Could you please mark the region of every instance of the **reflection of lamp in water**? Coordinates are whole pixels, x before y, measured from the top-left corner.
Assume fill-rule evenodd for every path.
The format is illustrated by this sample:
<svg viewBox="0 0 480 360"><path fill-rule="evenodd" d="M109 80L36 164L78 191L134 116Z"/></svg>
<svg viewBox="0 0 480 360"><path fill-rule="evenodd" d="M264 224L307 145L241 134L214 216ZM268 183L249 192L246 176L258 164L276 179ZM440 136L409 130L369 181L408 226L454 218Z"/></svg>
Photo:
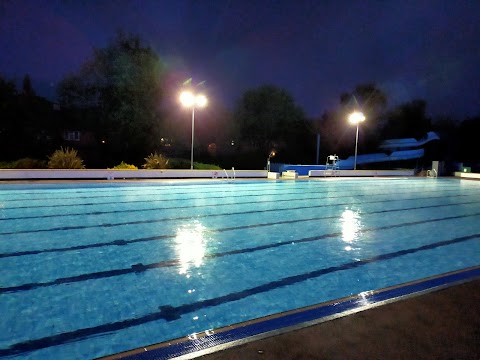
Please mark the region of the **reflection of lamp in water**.
<svg viewBox="0 0 480 360"><path fill-rule="evenodd" d="M358 213L351 210L345 210L342 214L340 219L342 224L342 239L346 242L351 243L357 239L360 228L360 221ZM349 245L344 249L349 250L353 249Z"/></svg>
<svg viewBox="0 0 480 360"><path fill-rule="evenodd" d="M276 155L276 153L275 149L272 149L269 154L268 158L267 159L267 171L270 171L270 159Z"/></svg>
<svg viewBox="0 0 480 360"><path fill-rule="evenodd" d="M181 268L180 270L180 274L184 274L193 266L199 267L201 264L206 251L206 242L204 235L206 228L197 221L195 223L178 229L175 239L175 246L179 259Z"/></svg>

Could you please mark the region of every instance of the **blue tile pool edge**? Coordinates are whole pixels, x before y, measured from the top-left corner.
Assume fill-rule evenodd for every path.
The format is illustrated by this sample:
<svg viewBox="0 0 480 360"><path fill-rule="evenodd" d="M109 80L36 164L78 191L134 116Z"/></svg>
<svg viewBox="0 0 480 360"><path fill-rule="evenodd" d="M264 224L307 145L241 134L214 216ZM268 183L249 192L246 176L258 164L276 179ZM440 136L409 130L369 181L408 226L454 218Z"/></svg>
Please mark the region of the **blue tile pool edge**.
<svg viewBox="0 0 480 360"><path fill-rule="evenodd" d="M365 292L349 297L286 312L218 329L208 330L183 338L100 358L104 360L112 360L116 359L131 360L190 359L239 345L314 325L390 303L417 296L475 280L480 278L480 266L469 268L383 289Z"/></svg>

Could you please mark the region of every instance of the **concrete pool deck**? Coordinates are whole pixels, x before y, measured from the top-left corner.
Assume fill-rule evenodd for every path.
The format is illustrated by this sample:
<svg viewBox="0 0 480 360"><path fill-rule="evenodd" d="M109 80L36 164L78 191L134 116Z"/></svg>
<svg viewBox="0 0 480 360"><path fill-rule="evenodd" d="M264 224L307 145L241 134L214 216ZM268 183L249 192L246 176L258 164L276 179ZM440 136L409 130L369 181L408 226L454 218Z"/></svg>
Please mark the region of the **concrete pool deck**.
<svg viewBox="0 0 480 360"><path fill-rule="evenodd" d="M480 279L389 304L298 330L249 343L200 357L205 360L282 359L288 360L299 359L480 359Z"/></svg>

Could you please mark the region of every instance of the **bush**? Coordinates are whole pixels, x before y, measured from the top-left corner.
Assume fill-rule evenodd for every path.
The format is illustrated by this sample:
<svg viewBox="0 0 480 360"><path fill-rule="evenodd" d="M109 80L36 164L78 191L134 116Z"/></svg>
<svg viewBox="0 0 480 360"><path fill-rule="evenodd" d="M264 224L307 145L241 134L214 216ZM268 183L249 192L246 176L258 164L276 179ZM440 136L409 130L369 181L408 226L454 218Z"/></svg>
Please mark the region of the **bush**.
<svg viewBox="0 0 480 360"><path fill-rule="evenodd" d="M222 170L222 168L218 166L213 164L209 164L194 162L193 165L194 169L203 170Z"/></svg>
<svg viewBox="0 0 480 360"><path fill-rule="evenodd" d="M45 160L41 160L29 158L23 158L14 162L13 167L13 168L18 169L44 169L48 166Z"/></svg>
<svg viewBox="0 0 480 360"><path fill-rule="evenodd" d="M28 158L23 158L15 161L5 162L0 162L0 169L43 169L47 168L47 164L45 160L41 160Z"/></svg>
<svg viewBox="0 0 480 360"><path fill-rule="evenodd" d="M172 158L170 159L169 160L169 167L173 169L189 169L190 167L190 160L188 160L180 158Z"/></svg>
<svg viewBox="0 0 480 360"><path fill-rule="evenodd" d="M0 164L0 169L10 169L14 168L15 162L13 162L1 161Z"/></svg>
<svg viewBox="0 0 480 360"><path fill-rule="evenodd" d="M173 169L190 169L191 164L189 160L178 158L171 158L173 159L169 159L169 167ZM222 170L222 168L216 165L212 164L208 164L196 162L194 162L193 165L194 169L201 170Z"/></svg>
<svg viewBox="0 0 480 360"><path fill-rule="evenodd" d="M48 168L53 169L82 169L86 167L83 164L83 160L79 157L76 150L68 148L63 149L63 146L60 150L56 150L49 158L48 164Z"/></svg>
<svg viewBox="0 0 480 360"><path fill-rule="evenodd" d="M134 165L128 164L122 161L119 165L114 166L112 169L121 170L137 170L138 168Z"/></svg>
<svg viewBox="0 0 480 360"><path fill-rule="evenodd" d="M146 163L143 166L143 168L148 169L165 169L169 168L169 159L168 159L164 156L162 154L158 154L155 152L154 154L150 154L147 158L145 158Z"/></svg>

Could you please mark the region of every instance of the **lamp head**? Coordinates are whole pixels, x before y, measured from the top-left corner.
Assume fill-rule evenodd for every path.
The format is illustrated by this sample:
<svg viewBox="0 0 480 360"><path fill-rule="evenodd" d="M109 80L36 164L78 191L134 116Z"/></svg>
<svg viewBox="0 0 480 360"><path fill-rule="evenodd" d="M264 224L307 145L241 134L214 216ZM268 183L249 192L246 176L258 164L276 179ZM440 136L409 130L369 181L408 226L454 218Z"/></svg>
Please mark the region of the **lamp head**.
<svg viewBox="0 0 480 360"><path fill-rule="evenodd" d="M351 113L348 118L349 122L353 124L359 124L359 123L364 121L365 119L364 113L356 111L352 113Z"/></svg>
<svg viewBox="0 0 480 360"><path fill-rule="evenodd" d="M201 94L200 94L196 96L195 101L195 105L199 107L204 107L206 106L208 101L205 95Z"/></svg>
<svg viewBox="0 0 480 360"><path fill-rule="evenodd" d="M189 91L184 91L182 92L181 93L179 99L182 105L186 107L192 107L195 103L195 96Z"/></svg>
<svg viewBox="0 0 480 360"><path fill-rule="evenodd" d="M179 99L182 105L186 107L204 107L207 105L208 101L206 96L202 94L200 94L196 95L189 91L182 91L180 95Z"/></svg>

